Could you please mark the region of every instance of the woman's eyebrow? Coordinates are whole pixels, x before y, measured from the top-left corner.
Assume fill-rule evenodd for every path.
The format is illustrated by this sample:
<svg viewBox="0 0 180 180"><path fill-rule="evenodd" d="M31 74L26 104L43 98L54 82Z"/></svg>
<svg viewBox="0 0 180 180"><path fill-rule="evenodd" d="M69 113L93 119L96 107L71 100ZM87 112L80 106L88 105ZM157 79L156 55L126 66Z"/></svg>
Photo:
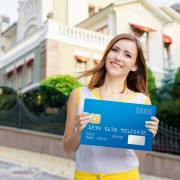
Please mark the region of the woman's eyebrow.
<svg viewBox="0 0 180 180"><path fill-rule="evenodd" d="M131 54L133 57L134 55L134 54L127 50L125 50L125 52Z"/></svg>
<svg viewBox="0 0 180 180"><path fill-rule="evenodd" d="M135 55L131 52L127 50L125 50L125 52L131 54L133 56ZM115 48L119 50L121 49L117 46L113 45L112 48Z"/></svg>
<svg viewBox="0 0 180 180"><path fill-rule="evenodd" d="M118 46L113 45L112 48L115 48L120 49Z"/></svg>

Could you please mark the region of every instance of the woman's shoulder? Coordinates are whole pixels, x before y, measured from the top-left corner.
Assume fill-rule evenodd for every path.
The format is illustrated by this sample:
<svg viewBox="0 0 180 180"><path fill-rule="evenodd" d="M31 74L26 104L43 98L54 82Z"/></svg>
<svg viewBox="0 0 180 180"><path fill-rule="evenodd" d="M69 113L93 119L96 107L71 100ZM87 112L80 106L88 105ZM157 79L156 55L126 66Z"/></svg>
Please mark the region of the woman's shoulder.
<svg viewBox="0 0 180 180"><path fill-rule="evenodd" d="M80 86L82 87L77 87L71 91L72 94L77 93L79 91L86 89L87 87Z"/></svg>
<svg viewBox="0 0 180 180"><path fill-rule="evenodd" d="M132 91L134 94L134 98L133 99L134 103L145 104L151 104L151 100L150 100L149 96L148 96L145 94L141 92L138 92Z"/></svg>
<svg viewBox="0 0 180 180"><path fill-rule="evenodd" d="M143 102L143 104L151 104L151 102L150 97L141 92L138 92L139 99L140 98L141 98Z"/></svg>
<svg viewBox="0 0 180 180"><path fill-rule="evenodd" d="M78 87L73 90L74 91L79 92L77 91L82 92L90 92L91 91L88 87L84 86L80 86L82 87Z"/></svg>
<svg viewBox="0 0 180 180"><path fill-rule="evenodd" d="M87 87L77 87L71 91L70 96L76 96L77 98L77 95L79 99L80 97L80 95L90 91Z"/></svg>

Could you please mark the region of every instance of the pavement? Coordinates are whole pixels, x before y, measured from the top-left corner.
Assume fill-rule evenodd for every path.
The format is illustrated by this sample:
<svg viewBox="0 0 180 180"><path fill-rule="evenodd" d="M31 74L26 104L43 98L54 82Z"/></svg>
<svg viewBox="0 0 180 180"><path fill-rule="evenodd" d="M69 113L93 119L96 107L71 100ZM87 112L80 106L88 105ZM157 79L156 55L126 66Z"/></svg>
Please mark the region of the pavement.
<svg viewBox="0 0 180 180"><path fill-rule="evenodd" d="M59 157L42 154L33 152L16 149L11 148L3 147L0 146L0 180L73 180L74 169L75 167L75 162L72 160ZM170 180L170 179L151 176L143 174L141 174L141 180Z"/></svg>

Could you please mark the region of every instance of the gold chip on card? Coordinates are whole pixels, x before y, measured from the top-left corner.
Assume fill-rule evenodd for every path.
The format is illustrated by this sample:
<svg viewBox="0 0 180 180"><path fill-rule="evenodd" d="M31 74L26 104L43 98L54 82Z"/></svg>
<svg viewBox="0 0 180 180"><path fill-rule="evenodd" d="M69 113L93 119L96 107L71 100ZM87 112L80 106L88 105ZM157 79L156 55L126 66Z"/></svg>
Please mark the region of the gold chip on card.
<svg viewBox="0 0 180 180"><path fill-rule="evenodd" d="M99 114L89 114L93 117L92 118L91 124L100 124L101 120L101 115Z"/></svg>

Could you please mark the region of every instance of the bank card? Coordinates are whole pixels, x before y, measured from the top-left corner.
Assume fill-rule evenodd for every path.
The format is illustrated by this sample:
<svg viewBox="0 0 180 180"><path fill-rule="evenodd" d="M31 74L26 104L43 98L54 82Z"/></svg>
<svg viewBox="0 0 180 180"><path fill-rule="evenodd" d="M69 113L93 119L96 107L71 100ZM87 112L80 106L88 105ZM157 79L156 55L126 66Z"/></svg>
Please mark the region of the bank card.
<svg viewBox="0 0 180 180"><path fill-rule="evenodd" d="M93 120L82 130L80 142L81 144L99 146L118 148L132 149L137 150L152 151L153 136L151 132L149 132L145 126L145 121L150 121L152 116L155 116L156 112L156 106L152 105L136 104L131 103L110 101L89 99L85 99L84 106L84 112L88 112L91 116Z"/></svg>

